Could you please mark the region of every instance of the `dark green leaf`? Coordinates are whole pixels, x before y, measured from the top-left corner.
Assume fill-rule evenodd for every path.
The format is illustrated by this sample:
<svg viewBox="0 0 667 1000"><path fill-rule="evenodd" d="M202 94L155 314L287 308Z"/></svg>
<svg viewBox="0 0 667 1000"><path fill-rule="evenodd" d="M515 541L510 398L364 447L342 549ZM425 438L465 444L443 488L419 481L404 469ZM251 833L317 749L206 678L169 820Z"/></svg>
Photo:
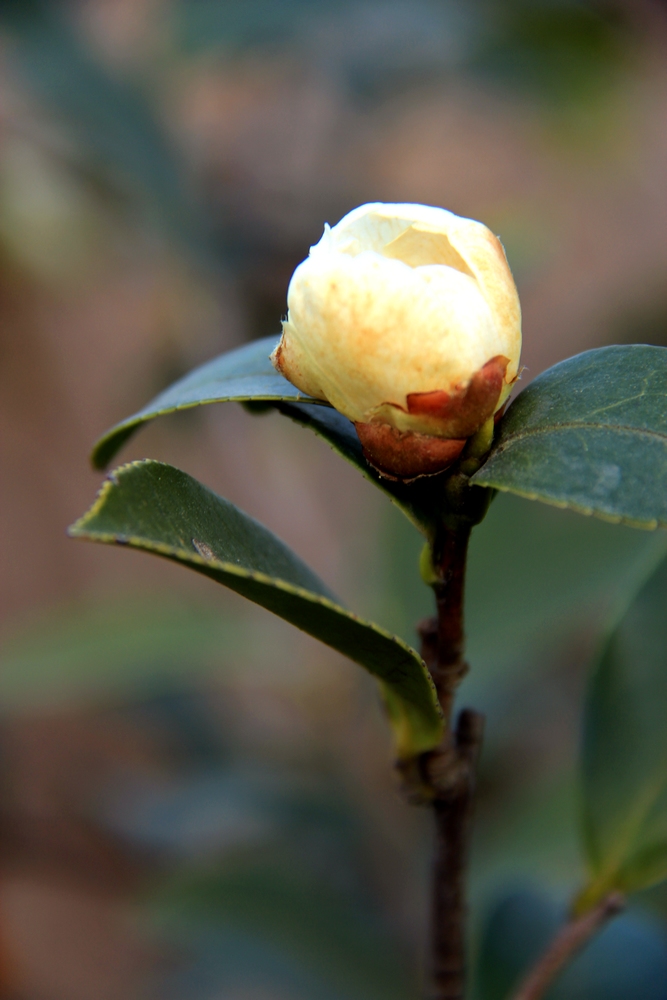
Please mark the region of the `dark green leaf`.
<svg viewBox="0 0 667 1000"><path fill-rule="evenodd" d="M607 644L590 684L584 722L583 766L585 840L591 881L579 903L585 909L611 890L636 891L667 879L667 560L663 562L642 589Z"/></svg>
<svg viewBox="0 0 667 1000"><path fill-rule="evenodd" d="M482 937L477 964L477 1000L505 1000L517 986L522 977L543 952L558 929L559 921L558 915L549 899L535 892L523 890L508 893L497 901L487 918Z"/></svg>
<svg viewBox="0 0 667 1000"><path fill-rule="evenodd" d="M173 964L173 969L162 979L164 995L177 1000L208 1000L212 997L238 995L240 989L251 996L277 996L299 1000L352 1000L349 991L342 992L332 987L330 977L312 972L304 963L261 935L245 932L229 924L211 924L201 920L185 921L169 919L166 924L158 917L160 939L171 943L176 954L186 953L187 959ZM365 1000L357 993L353 993L353 1000Z"/></svg>
<svg viewBox="0 0 667 1000"><path fill-rule="evenodd" d="M479 699L482 687L494 679L500 680L521 669L534 672L540 662L544 668L553 663L548 652L580 641L585 635L602 636L619 606L623 608L667 552L667 532L641 532L540 504L531 503L513 495L501 495L495 500L485 521L473 531L467 572L466 613L469 634L468 655L474 668L464 682L468 698Z"/></svg>
<svg viewBox="0 0 667 1000"><path fill-rule="evenodd" d="M161 555L190 567L214 579L268 609L362 665L381 680L400 752L403 757L435 746L441 737L442 724L434 689L426 668L416 652L395 636L345 610L315 575L282 543L265 528L183 472L152 460L125 465L109 475L92 509L69 530L71 535L101 542L125 544Z"/></svg>
<svg viewBox="0 0 667 1000"><path fill-rule="evenodd" d="M280 339L275 336L262 339L220 356L194 370L163 392L140 411L117 425L100 438L93 450L92 461L96 468L104 468L128 439L146 422L167 414L205 404L233 401L257 404L265 402L325 439L337 453L359 469L365 477L385 492L390 498L423 533L430 534L436 516L438 500L434 495L430 480L422 480L410 485L392 482L379 476L366 461L352 422L328 405L305 396L275 370L270 361L270 355Z"/></svg>
<svg viewBox="0 0 667 1000"><path fill-rule="evenodd" d="M100 438L93 449L92 462L96 468L104 468L138 428L157 417L205 404L232 401L285 401L296 402L307 398L273 368L269 356L278 342L279 337L269 337L251 343L221 356L196 368L164 391L137 413L119 423Z"/></svg>
<svg viewBox="0 0 667 1000"><path fill-rule="evenodd" d="M487 462L473 478L473 482L637 527L652 528L667 524L667 348L642 345L604 347L572 357L543 373L519 395L500 424L499 436Z"/></svg>

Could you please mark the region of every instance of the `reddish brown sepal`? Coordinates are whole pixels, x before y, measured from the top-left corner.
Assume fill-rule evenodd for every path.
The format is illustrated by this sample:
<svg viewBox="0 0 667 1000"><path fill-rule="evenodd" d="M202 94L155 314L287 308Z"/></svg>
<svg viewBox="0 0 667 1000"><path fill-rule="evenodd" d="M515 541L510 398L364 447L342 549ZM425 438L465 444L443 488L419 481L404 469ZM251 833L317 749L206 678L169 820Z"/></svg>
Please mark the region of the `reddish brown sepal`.
<svg viewBox="0 0 667 1000"><path fill-rule="evenodd" d="M459 457L467 441L441 438L410 432L401 432L385 423L364 423L358 422L355 426L367 460L381 475L396 480L409 481L425 475L433 475L446 469Z"/></svg>
<svg viewBox="0 0 667 1000"><path fill-rule="evenodd" d="M466 387L462 387L451 393L440 390L422 393L412 393L407 396L407 413L434 418L438 423L438 432L444 437L460 439L468 438L478 430L494 412L504 383L509 359L499 355L491 359L475 373Z"/></svg>

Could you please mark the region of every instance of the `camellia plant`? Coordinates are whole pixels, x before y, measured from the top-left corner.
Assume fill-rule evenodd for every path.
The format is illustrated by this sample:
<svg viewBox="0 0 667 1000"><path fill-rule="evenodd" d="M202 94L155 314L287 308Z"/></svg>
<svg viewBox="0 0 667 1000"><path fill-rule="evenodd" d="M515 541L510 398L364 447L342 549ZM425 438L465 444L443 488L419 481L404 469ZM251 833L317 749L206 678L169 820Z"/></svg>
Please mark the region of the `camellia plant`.
<svg viewBox="0 0 667 1000"><path fill-rule="evenodd" d="M208 403L238 401L258 410L273 408L317 434L391 500L425 537L420 574L435 594L436 616L420 625L421 651L347 610L307 566L268 530L182 471L156 461L136 461L111 471L91 509L69 529L71 536L145 550L190 567L238 592L349 657L377 677L395 738L397 764L408 799L432 808L436 825L428 994L435 1000L462 1000L465 994L465 881L476 768L483 732L483 715L468 708L454 715L456 689L468 669L464 652L463 603L468 540L499 490L638 528L655 529L667 524L667 348L641 345L603 347L577 355L542 373L506 405L520 374L520 306L501 242L482 224L427 206L372 204L355 209L325 233L292 277L282 336L254 342L199 367L102 437L93 451L94 466L104 468L134 431L157 416ZM662 697L647 698L637 679L656 676L655 684L667 685L647 618L662 623L661 590L651 577L609 638L595 666L586 704L583 749L583 827L588 876L572 904L570 917L513 995L515 1000L539 1000L573 957L633 893L667 879L667 736Z"/></svg>

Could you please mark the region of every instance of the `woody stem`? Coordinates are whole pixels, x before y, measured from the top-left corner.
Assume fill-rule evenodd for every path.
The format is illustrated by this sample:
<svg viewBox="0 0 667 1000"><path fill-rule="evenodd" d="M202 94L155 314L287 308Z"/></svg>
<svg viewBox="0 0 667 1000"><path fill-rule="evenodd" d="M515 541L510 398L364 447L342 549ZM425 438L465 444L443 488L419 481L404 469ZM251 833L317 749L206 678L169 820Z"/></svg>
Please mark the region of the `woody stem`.
<svg viewBox="0 0 667 1000"><path fill-rule="evenodd" d="M471 525L464 525L444 529L434 548L433 561L438 581L434 586L438 616L421 624L422 654L432 675L446 722L445 736L440 746L422 758L422 776L431 793L436 828L431 907L430 968L429 1000L463 1000L465 991L465 935L467 914L465 884L473 804L475 771L483 734L484 716L467 708L461 711L455 727L451 723L456 690L467 669L463 654L464 641L463 610L466 558Z"/></svg>

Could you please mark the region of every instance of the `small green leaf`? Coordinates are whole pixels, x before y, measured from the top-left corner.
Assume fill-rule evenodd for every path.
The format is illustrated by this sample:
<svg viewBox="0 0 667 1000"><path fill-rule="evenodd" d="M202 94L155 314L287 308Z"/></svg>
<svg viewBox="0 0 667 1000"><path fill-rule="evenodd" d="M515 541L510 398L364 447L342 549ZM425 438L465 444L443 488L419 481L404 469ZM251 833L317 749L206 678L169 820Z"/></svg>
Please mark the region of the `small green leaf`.
<svg viewBox="0 0 667 1000"><path fill-rule="evenodd" d="M584 722L583 765L585 843L591 880L578 901L583 911L614 889L630 892L646 888L667 878L667 561L663 561L641 590L610 639L590 683Z"/></svg>
<svg viewBox="0 0 667 1000"><path fill-rule="evenodd" d="M287 401L294 402L311 399L299 391L273 368L269 356L280 338L275 336L259 340L219 356L195 369L161 393L137 413L121 422L104 434L95 445L91 458L93 465L100 469L105 468L125 442L144 424L160 416L205 404L232 401Z"/></svg>
<svg viewBox="0 0 667 1000"><path fill-rule="evenodd" d="M667 348L643 345L610 346L585 352L552 367L533 381L515 400L500 425L500 434L487 462L471 481L613 521L650 529L667 525Z"/></svg>
<svg viewBox="0 0 667 1000"><path fill-rule="evenodd" d="M362 620L341 606L328 589L288 548L260 524L186 474L170 466L153 461L142 461L123 466L110 474L91 510L70 528L71 536L147 550L188 566L220 582L271 611L365 667L381 681L401 757L405 757L436 746L442 734L442 720L435 691L427 669L417 653L399 639L374 624Z"/></svg>

